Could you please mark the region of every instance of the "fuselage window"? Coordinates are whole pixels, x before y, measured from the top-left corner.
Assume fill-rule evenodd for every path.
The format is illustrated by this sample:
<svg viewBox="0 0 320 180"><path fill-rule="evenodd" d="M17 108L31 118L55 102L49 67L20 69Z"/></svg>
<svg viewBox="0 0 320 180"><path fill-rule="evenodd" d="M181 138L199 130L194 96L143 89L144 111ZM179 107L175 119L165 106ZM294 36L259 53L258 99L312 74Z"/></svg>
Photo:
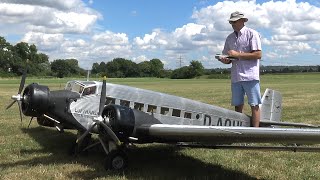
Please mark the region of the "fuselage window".
<svg viewBox="0 0 320 180"><path fill-rule="evenodd" d="M173 109L172 114L172 116L179 117L180 117L181 110L175 109Z"/></svg>
<svg viewBox="0 0 320 180"><path fill-rule="evenodd" d="M147 112L157 113L156 112L156 110L157 106L152 105L148 105Z"/></svg>
<svg viewBox="0 0 320 180"><path fill-rule="evenodd" d="M144 111L144 104L140 103L136 103L135 101L134 105L134 109L141 110L139 111Z"/></svg>
<svg viewBox="0 0 320 180"><path fill-rule="evenodd" d="M120 100L120 105L123 106L129 107L130 105L130 101L122 100Z"/></svg>
<svg viewBox="0 0 320 180"><path fill-rule="evenodd" d="M185 118L191 119L191 113L187 112L185 112L184 117Z"/></svg>
<svg viewBox="0 0 320 180"><path fill-rule="evenodd" d="M168 115L169 113L169 108L163 107L161 107L161 109L160 113L164 115Z"/></svg>
<svg viewBox="0 0 320 180"><path fill-rule="evenodd" d="M198 113L196 116L196 119L199 119L200 117L200 115Z"/></svg>
<svg viewBox="0 0 320 180"><path fill-rule="evenodd" d="M106 100L106 104L105 102L106 105L111 104L115 104L115 99L113 98L107 97Z"/></svg>

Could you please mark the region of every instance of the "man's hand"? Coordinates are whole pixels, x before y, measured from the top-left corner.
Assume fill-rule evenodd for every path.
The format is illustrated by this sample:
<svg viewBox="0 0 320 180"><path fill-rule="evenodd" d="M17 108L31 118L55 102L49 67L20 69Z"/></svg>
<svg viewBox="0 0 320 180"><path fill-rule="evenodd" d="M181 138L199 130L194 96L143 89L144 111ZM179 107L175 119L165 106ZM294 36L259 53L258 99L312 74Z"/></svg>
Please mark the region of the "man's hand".
<svg viewBox="0 0 320 180"><path fill-rule="evenodd" d="M239 54L241 53L234 50L229 50L228 53L228 55L235 58L239 58Z"/></svg>
<svg viewBox="0 0 320 180"><path fill-rule="evenodd" d="M230 64L231 62L232 61L227 58L223 57L219 59L219 61L225 64Z"/></svg>

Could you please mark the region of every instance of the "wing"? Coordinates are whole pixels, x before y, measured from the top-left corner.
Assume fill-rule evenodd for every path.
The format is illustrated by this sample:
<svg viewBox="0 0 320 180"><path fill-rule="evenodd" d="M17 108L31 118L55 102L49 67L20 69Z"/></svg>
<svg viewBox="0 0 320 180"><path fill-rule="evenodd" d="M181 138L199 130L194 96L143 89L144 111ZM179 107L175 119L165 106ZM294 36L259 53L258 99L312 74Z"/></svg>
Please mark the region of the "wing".
<svg viewBox="0 0 320 180"><path fill-rule="evenodd" d="M150 125L142 125L136 129L137 135L138 138L142 138L149 141L156 142L207 142L216 144L229 143L251 142L264 143L288 143L311 144L316 144L320 143L320 129L313 128L315 129L281 128L262 128L246 127L212 126L204 126L182 125L156 124Z"/></svg>

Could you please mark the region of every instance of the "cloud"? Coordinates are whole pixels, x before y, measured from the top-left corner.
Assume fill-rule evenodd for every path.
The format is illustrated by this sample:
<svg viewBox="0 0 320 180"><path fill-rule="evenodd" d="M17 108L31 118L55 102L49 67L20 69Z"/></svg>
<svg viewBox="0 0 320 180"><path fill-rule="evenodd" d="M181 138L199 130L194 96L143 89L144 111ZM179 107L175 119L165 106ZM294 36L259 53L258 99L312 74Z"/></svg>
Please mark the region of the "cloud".
<svg viewBox="0 0 320 180"><path fill-rule="evenodd" d="M69 1L63 0L53 0L55 1L49 0L1 0L1 3L9 4L14 5L14 4L19 5L29 5L34 7L38 6L42 7L46 7L55 9L60 10L69 10L73 8L79 7L80 6L78 5L83 6L83 4L81 0L67 0Z"/></svg>
<svg viewBox="0 0 320 180"><path fill-rule="evenodd" d="M104 18L101 13L89 7L82 0L58 0L54 1L48 0L0 0L0 33L4 35L12 34L21 36L21 40L36 44L39 50L49 55L50 59L61 58L78 58L80 66L88 68L95 62L108 61L118 57L128 58L138 62L145 60L149 57L162 59L168 68L176 68L177 60L180 55L184 57L185 61L194 60L201 60L206 68L220 66L219 62L213 60L215 54L221 52L227 35L233 31L227 20L231 12L238 10L244 10L249 20L246 25L257 30L262 37L264 60L270 63L275 62L277 58L289 59L298 54L306 53L319 54L320 50L320 24L318 18L320 14L320 7L306 2L297 2L296 0L270 1L259 3L255 0L239 1L221 1L198 9L194 8L189 22L173 29L165 30L157 26L148 33L135 37L128 37L129 32L115 32L99 25L98 21ZM139 16L137 11L132 11L131 15ZM211 1L201 1L200 4L207 4ZM93 0L88 0L88 5L94 4Z"/></svg>
<svg viewBox="0 0 320 180"><path fill-rule="evenodd" d="M43 52L50 51L56 51L60 49L60 45L64 42L64 35L62 34L47 34L41 33L27 32L22 39L22 41L27 42L34 44L36 44L38 49Z"/></svg>
<svg viewBox="0 0 320 180"><path fill-rule="evenodd" d="M157 40L161 34L161 40L169 42L161 47L170 58L175 54L187 54L191 52L196 53L205 48L209 51L207 58L212 58L214 53L221 52L225 38L232 30L227 21L231 12L245 9L245 13L249 20L247 26L258 30L262 36L263 48L271 52L266 52L267 56L263 57L266 59L274 58L274 50L268 50L277 48L277 57L285 57L287 58L300 53L310 53L319 52L320 28L320 24L318 18L320 15L320 8L305 2L296 2L295 0L277 1L271 1L259 4L254 0L248 1L227 1L219 2L213 5L199 9L195 9L192 16L194 23L189 23L181 27L176 28L174 31L167 33L155 33L147 34L142 38L135 38L142 42L138 43L144 49L152 49L159 48ZM203 59L202 55L198 55L198 60Z"/></svg>
<svg viewBox="0 0 320 180"><path fill-rule="evenodd" d="M3 25L14 26L18 24L22 25L20 30L21 34L25 33L29 31L47 33L51 34L54 33L87 33L91 31L95 24L98 19L101 18L101 15L95 11L86 7L82 2L78 0L64 1L61 0L57 1L33 1L29 0L25 1L20 0L16 0L12 1L5 1L5 3L1 2L0 5L0 20Z"/></svg>

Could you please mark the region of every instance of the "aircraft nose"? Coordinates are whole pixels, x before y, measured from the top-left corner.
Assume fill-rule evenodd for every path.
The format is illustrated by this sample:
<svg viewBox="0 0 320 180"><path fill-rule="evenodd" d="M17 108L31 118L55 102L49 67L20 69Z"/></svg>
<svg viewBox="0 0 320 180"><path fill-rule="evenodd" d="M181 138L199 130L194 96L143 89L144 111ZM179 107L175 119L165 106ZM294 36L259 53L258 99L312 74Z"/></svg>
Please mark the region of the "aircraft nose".
<svg viewBox="0 0 320 180"><path fill-rule="evenodd" d="M24 91L21 100L22 100L22 104L21 105L23 114L27 116L32 116L37 117L41 115L47 111L48 110L49 102L49 93L50 91L48 87L46 86L39 85L35 83L34 83L27 86Z"/></svg>

